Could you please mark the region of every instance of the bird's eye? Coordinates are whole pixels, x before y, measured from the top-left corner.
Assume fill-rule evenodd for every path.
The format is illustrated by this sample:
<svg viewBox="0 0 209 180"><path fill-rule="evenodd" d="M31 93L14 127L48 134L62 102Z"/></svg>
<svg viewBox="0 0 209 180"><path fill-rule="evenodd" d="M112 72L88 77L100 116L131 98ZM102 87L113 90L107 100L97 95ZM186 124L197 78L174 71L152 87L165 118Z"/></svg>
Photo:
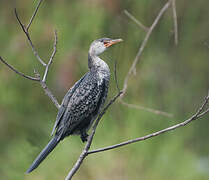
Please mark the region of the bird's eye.
<svg viewBox="0 0 209 180"><path fill-rule="evenodd" d="M105 47L107 47L111 46L111 43L107 41L104 41L103 43Z"/></svg>

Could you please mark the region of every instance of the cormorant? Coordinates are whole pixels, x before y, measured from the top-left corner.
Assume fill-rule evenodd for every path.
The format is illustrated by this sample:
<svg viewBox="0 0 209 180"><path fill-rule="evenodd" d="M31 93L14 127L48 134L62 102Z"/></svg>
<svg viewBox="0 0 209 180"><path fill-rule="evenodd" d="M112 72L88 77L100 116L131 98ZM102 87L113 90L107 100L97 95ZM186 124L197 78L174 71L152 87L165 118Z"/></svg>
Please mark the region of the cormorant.
<svg viewBox="0 0 209 180"><path fill-rule="evenodd" d="M101 38L92 42L88 54L88 63L89 71L78 81L74 85L66 94L63 99L57 115L56 120L52 132L53 137L47 145L38 156L27 171L29 173L39 166L39 165L56 146L57 144L67 136L75 134L80 135L81 139L83 142L87 141L88 134L86 133L99 113L105 102L107 96L109 84L110 75L110 71L108 66L103 60L99 58L99 55L112 45L122 41L122 39Z"/></svg>

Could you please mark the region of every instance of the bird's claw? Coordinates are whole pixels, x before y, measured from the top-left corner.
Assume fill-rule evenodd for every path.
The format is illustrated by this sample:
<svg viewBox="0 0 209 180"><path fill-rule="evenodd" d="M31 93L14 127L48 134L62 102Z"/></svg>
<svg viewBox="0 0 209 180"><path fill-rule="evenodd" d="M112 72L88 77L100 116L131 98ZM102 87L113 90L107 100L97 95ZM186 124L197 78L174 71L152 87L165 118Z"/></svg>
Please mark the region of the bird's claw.
<svg viewBox="0 0 209 180"><path fill-rule="evenodd" d="M88 140L88 136L89 136L86 132L81 134L81 139L83 143L87 141Z"/></svg>

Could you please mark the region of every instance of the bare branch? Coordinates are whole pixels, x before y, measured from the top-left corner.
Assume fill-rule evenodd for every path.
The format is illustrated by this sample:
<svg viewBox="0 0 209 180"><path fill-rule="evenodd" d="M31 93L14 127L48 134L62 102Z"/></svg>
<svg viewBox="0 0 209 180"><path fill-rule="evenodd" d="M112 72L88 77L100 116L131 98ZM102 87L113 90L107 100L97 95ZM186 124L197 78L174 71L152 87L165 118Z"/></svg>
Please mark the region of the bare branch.
<svg viewBox="0 0 209 180"><path fill-rule="evenodd" d="M117 76L117 61L115 61L114 66L114 76L116 84L116 85L118 92L120 92L120 88L119 88Z"/></svg>
<svg viewBox="0 0 209 180"><path fill-rule="evenodd" d="M198 118L204 115L209 112L209 108L197 116Z"/></svg>
<svg viewBox="0 0 209 180"><path fill-rule="evenodd" d="M127 76L126 76L124 81L123 92L122 97L124 96L127 90L128 82L129 79L131 74L135 71L136 65L139 61L142 53L152 32L153 30L156 26L162 16L168 8L169 7L171 3L170 0L163 6L163 7L160 11L153 23L149 29L145 37L143 43L142 41L142 45L141 45L137 54L133 62L131 67L128 72Z"/></svg>
<svg viewBox="0 0 209 180"><path fill-rule="evenodd" d="M143 42L142 43L134 60L131 67L130 68L125 78L123 88L123 94L121 95L120 102L124 105L128 106L129 107L135 108L143 110L157 114L169 117L172 117L172 114L171 114L157 110L136 105L132 104L129 104L123 101L122 99L127 91L128 83L130 77L132 73L135 74L136 74L136 66L140 59L142 53L146 45L151 34L153 30L154 29L161 18L170 5L171 4L171 0L168 0L168 1L163 7L158 14L153 23L148 30ZM125 14L129 17L135 22L138 24L137 19L132 16L127 10L124 10Z"/></svg>
<svg viewBox="0 0 209 180"><path fill-rule="evenodd" d="M202 117L204 115L209 112L209 109L203 112L203 111L205 107L208 103L209 97L209 92L208 90L208 95L206 96L204 101L195 114L191 117L183 122L170 127L164 129L145 136L130 140L117 144L103 148L101 148L94 150L88 151L88 154L91 154L105 151L113 149L130 144L141 141L157 136L166 132L171 131L178 128L186 125L197 119ZM202 112L204 113L201 113Z"/></svg>
<svg viewBox="0 0 209 180"><path fill-rule="evenodd" d="M121 104L122 104L130 108L133 108L142 110L150 112L158 115L162 115L170 118L173 117L173 114L172 114L158 110L142 106L133 104L131 104L124 102L121 98L120 100Z"/></svg>
<svg viewBox="0 0 209 180"><path fill-rule="evenodd" d="M57 33L55 29L54 34L54 42L53 51L48 63L45 69L45 74L44 72L43 80L41 81L45 82L46 80L47 75L48 73L49 67L52 63L54 57L56 53L57 39Z"/></svg>
<svg viewBox="0 0 209 180"><path fill-rule="evenodd" d="M35 17L42 2L42 0L40 0L31 18L30 19L29 23L26 28L27 33Z"/></svg>
<svg viewBox="0 0 209 180"><path fill-rule="evenodd" d="M99 122L103 116L106 112L109 107L115 102L117 98L121 95L122 91L121 91L116 95L115 95L105 107L101 113L99 115L94 124L92 128L92 131L84 148L80 156L77 161L73 167L70 171L65 179L66 180L70 180L80 167L83 161L88 154L88 151L90 147L94 136L96 131L97 126Z"/></svg>
<svg viewBox="0 0 209 180"><path fill-rule="evenodd" d="M34 54L40 63L44 66L46 66L46 65L42 59L41 59L36 50L34 46L30 37L29 33L22 22L21 21L18 15L16 8L15 9L15 15L18 21L18 22L20 25L27 38L30 45Z"/></svg>
<svg viewBox="0 0 209 180"><path fill-rule="evenodd" d="M146 32L150 29L149 28L145 26L131 14L126 10L124 10L125 15L135 22L136 24Z"/></svg>
<svg viewBox="0 0 209 180"><path fill-rule="evenodd" d="M60 107L60 105L55 97L47 86L45 82L41 81L40 82L40 83L42 87L43 88L45 93L51 100L57 108L58 110Z"/></svg>
<svg viewBox="0 0 209 180"><path fill-rule="evenodd" d="M41 86L44 90L46 95L47 95L59 110L60 106L57 100L50 90L49 89L46 84L46 79L49 69L49 68L52 63L54 57L56 53L57 39L57 34L55 30L54 33L54 38L55 38L53 47L53 51L49 60L47 64L42 60L38 54L38 53L35 48L31 39L30 36L29 32L28 32L31 25L34 19L37 14L39 8L43 0L39 0L39 2L36 8L35 9L34 13L33 13L27 26L27 27L22 23L20 19L16 9L15 10L15 15L21 27L27 38L30 45L35 56L38 60L45 68L45 71L42 80L41 79L40 73L39 73L36 71L34 71L36 78L32 78L24 75L23 73L17 73L29 79L39 81L39 82ZM9 68L14 71L16 70L12 67Z"/></svg>
<svg viewBox="0 0 209 180"><path fill-rule="evenodd" d="M6 66L19 75L27 79L35 81L40 81L40 78L37 78L26 75L19 71L9 64L0 56L0 61L6 65Z"/></svg>
<svg viewBox="0 0 209 180"><path fill-rule="evenodd" d="M178 25L177 20L176 5L176 0L172 0L172 9L173 15L174 29L174 40L176 46L178 43Z"/></svg>
<svg viewBox="0 0 209 180"><path fill-rule="evenodd" d="M35 76L37 77L33 77L26 75L19 71L9 64L0 56L0 61L3 63L10 69L19 75L27 79L39 82L44 90L46 95L50 98L57 108L58 110L60 107L60 106L57 100L53 94L52 93L47 86L45 82L41 81L40 76L41 75L37 72L35 72Z"/></svg>

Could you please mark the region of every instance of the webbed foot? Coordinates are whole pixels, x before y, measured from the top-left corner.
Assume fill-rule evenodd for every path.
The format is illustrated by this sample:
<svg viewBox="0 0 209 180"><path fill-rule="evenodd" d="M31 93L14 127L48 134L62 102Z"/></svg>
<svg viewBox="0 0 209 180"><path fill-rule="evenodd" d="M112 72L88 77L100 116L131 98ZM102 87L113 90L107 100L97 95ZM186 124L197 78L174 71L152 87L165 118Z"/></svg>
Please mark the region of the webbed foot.
<svg viewBox="0 0 209 180"><path fill-rule="evenodd" d="M82 132L80 138L81 136L81 139L83 143L87 141L88 140L88 136L89 136L86 132Z"/></svg>

